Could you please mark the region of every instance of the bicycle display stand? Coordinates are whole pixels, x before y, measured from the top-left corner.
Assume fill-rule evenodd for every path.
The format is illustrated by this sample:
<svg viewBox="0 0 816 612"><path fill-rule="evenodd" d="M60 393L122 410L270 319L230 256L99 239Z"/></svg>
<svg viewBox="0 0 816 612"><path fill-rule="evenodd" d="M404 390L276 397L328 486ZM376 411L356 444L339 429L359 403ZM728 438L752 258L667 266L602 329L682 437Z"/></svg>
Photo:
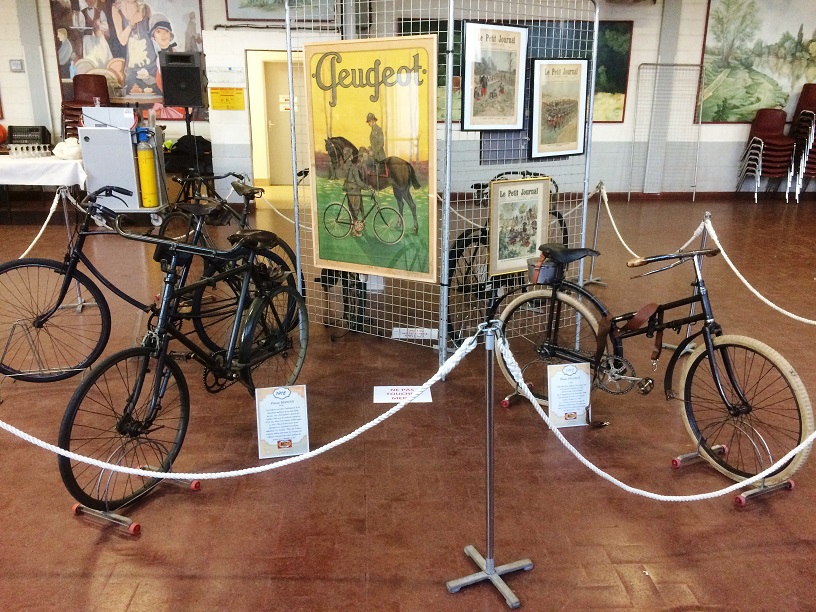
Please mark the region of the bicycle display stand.
<svg viewBox="0 0 816 612"><path fill-rule="evenodd" d="M446 582L448 593L456 593L463 587L489 580L504 597L507 604L512 610L520 607L520 601L500 576L519 570L531 571L534 563L529 559L519 560L496 567L494 560L494 425L493 394L495 339L495 326L492 322L485 329L486 367L485 389L486 395L486 557L482 556L473 545L467 545L464 549L465 555L472 559L481 571Z"/></svg>
<svg viewBox="0 0 816 612"><path fill-rule="evenodd" d="M742 507L746 506L752 499L763 497L774 492L783 490L792 491L795 487L795 482L791 479L786 479L777 483L766 485L753 486L742 492L734 498L735 505ZM680 455L672 459L671 464L673 468L677 469L703 461L704 459L697 450L693 452ZM728 448L723 445L716 445L711 449L726 456L728 452Z"/></svg>
<svg viewBox="0 0 816 612"><path fill-rule="evenodd" d="M75 503L72 507L72 513L76 516L81 516L86 517L95 523L99 523L104 525L111 524L122 529L131 535L139 535L141 532L141 525L130 518L119 513L94 509L79 503ZM165 483L194 491L200 491L200 480L172 479L162 480L160 484ZM151 470L150 466L146 466L143 469Z"/></svg>

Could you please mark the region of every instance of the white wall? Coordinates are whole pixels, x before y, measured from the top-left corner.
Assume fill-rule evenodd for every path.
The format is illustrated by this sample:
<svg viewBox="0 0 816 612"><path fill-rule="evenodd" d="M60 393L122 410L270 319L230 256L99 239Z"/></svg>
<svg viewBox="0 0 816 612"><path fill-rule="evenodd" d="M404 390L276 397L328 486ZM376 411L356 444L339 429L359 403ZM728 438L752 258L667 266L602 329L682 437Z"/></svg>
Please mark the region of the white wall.
<svg viewBox="0 0 816 612"><path fill-rule="evenodd" d="M699 63L702 56L707 0L660 0L655 4L648 2L624 4L599 0L599 15L602 20L634 20L633 49L629 71L628 101L634 100L638 65L644 63ZM208 66L243 65L245 49L285 50L285 39L283 31L245 29L215 29L218 24L236 25L226 21L225 0L202 0L204 27L204 46ZM0 32L0 93L4 113L3 124L33 125L31 89L28 85L27 74L12 74L8 68L8 59L22 57L23 45L20 25L17 20L16 0L0 0L5 25ZM748 130L747 125L705 125L703 129L697 191L733 191L739 158ZM591 181L603 180L610 191L627 191L629 176L628 160L630 156L633 125L633 104L628 103L624 122L617 124L593 124L592 129ZM194 124L194 132L212 139L216 170L249 170L251 166L249 116L247 111L210 111L210 124ZM60 91L50 12L49 0L36 0L39 13L43 56L54 132L59 132ZM681 2L679 34L674 49L659 49L663 2ZM374 30L393 28L394 18L409 13L413 0L377 0L372 4L379 13L374 20ZM169 135L174 138L185 132L184 122L169 122ZM479 146L473 134L456 134L458 142ZM439 2L439 18L447 17L446 3ZM457 1L457 10L468 7ZM433 0L422 0L435 7Z"/></svg>

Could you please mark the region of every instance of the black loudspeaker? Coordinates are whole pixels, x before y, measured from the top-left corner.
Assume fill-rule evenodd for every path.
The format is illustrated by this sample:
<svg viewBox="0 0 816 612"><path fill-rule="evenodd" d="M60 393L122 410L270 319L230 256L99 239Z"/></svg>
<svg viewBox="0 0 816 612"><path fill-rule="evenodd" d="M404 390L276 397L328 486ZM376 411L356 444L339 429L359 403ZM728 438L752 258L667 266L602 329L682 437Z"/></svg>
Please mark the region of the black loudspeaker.
<svg viewBox="0 0 816 612"><path fill-rule="evenodd" d="M161 51L159 55L164 101L164 106L197 107L208 107L207 86L207 81L205 73L204 58L203 53L167 52Z"/></svg>

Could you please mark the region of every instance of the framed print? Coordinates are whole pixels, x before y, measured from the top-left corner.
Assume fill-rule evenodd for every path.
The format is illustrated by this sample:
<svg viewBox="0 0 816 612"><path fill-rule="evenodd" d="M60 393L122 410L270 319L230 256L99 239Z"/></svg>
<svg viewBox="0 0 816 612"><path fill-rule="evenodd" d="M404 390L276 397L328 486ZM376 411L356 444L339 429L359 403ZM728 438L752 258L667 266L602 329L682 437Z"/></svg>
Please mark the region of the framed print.
<svg viewBox="0 0 816 612"><path fill-rule="evenodd" d="M550 177L535 177L515 180L493 180L490 185L489 275L494 275L527 270L527 259L537 256L539 245L547 242L550 188Z"/></svg>
<svg viewBox="0 0 816 612"><path fill-rule="evenodd" d="M285 22L285 0L226 0L226 16L229 21L270 21ZM335 0L305 0L301 2L291 2L291 13L300 21L333 21L335 17Z"/></svg>
<svg viewBox="0 0 816 612"><path fill-rule="evenodd" d="M587 81L588 61L576 59L547 59L534 61L532 80L531 157L536 158L582 154L585 148L585 129L587 98Z"/></svg>
<svg viewBox="0 0 816 612"><path fill-rule="evenodd" d="M592 120L596 122L620 123L624 120L632 39L633 21L601 21L598 28L597 63Z"/></svg>
<svg viewBox="0 0 816 612"><path fill-rule="evenodd" d="M467 22L464 26L464 59L462 93L462 130L511 130L522 129L524 117L523 113L524 93L527 59L528 28Z"/></svg>
<svg viewBox="0 0 816 612"><path fill-rule="evenodd" d="M702 64L701 121L705 123L751 123L758 108L786 108L789 118L795 110L798 98L795 94L800 91L804 83L816 81L816 14L812 0L788 0L784 2L764 2L753 0L709 0Z"/></svg>
<svg viewBox="0 0 816 612"><path fill-rule="evenodd" d="M50 4L63 100L73 100L73 77L79 74L98 74L106 77L110 94L117 104L139 104L143 109L152 106L160 119L184 119L183 111L163 107L163 86L158 56L159 51L200 52L202 48L201 0L74 0L70 1L52 0Z"/></svg>
<svg viewBox="0 0 816 612"><path fill-rule="evenodd" d="M433 35L310 43L303 46L311 164L314 265L339 270L431 282L437 281L436 172L436 92L437 38Z"/></svg>

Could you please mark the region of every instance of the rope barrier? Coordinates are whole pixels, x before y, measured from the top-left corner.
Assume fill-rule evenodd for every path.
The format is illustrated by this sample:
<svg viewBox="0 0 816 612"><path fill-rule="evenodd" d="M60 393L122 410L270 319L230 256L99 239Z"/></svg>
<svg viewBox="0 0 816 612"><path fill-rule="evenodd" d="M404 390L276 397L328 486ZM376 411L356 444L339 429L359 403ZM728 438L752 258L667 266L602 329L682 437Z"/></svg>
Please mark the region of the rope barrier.
<svg viewBox="0 0 816 612"><path fill-rule="evenodd" d="M628 245L623 238L618 228L610 209L606 189L602 182L599 182L595 190L591 193L589 197L599 192L607 214L617 237L625 249L635 258L641 258ZM685 250L690 244L700 237L705 227L705 221L703 221L695 230L689 240L674 252L679 252Z"/></svg>
<svg viewBox="0 0 816 612"><path fill-rule="evenodd" d="M18 259L21 259L26 257L36 244L44 232L52 217L57 207L62 190L58 190L55 194L54 199L48 213L47 217L35 238L28 247ZM70 194L65 190L65 195L72 203L76 205L76 202Z"/></svg>
<svg viewBox="0 0 816 612"><path fill-rule="evenodd" d="M756 290L738 270L724 249L715 231L710 219L706 219L704 223L707 231L719 249L724 259L734 273L745 286L752 293L761 301L776 311L804 324L812 325L816 325L816 321L799 316L784 309L778 306L762 295Z"/></svg>
<svg viewBox="0 0 816 612"><path fill-rule="evenodd" d="M305 454L282 460L275 463L232 471L203 473L159 472L111 464L68 451L41 440L1 420L0 428L30 443L65 457L111 471L152 478L184 480L201 480L236 477L260 473L308 460L350 441L394 415L434 384L448 375L477 345L478 334L467 339L430 379L420 387L408 398L384 413L346 435ZM503 335L497 329L497 345L507 367L517 383L518 389L531 403L538 414L556 437L575 458L596 475L627 492L659 501L672 502L700 501L726 495L759 481L778 470L816 439L816 431L772 465L754 476L714 492L688 495L669 495L654 493L629 485L609 474L593 464L568 442L553 424L527 385Z"/></svg>
<svg viewBox="0 0 816 612"><path fill-rule="evenodd" d="M749 478L719 490L708 493L685 495L669 495L653 493L627 484L605 472L590 462L573 446L566 439L552 423L523 379L522 373L510 350L506 340L499 330L497 344L507 367L517 384L519 390L532 404L536 411L548 427L571 454L581 463L598 476L616 486L628 492L654 500L669 502L679 502L700 501L726 495L763 479L778 470L816 439L816 431L812 432L805 440L768 468Z"/></svg>
<svg viewBox="0 0 816 612"><path fill-rule="evenodd" d="M261 196L262 201L268 205L275 213L290 223L290 224L295 225L295 221L285 215L275 206L270 202L263 196ZM312 231L312 228L303 223L300 223L300 228L310 232Z"/></svg>
<svg viewBox="0 0 816 612"><path fill-rule="evenodd" d="M421 386L409 397L378 417L340 438L307 453L270 464L237 470L211 473L193 473L159 472L117 465L96 460L61 448L37 438L1 420L0 428L20 438L44 449L68 458L111 471L151 478L186 480L199 480L228 478L260 473L276 469L313 458L347 442L355 438L394 415L434 384L449 374L463 358L477 346L477 336L472 336L466 340L432 377Z"/></svg>

